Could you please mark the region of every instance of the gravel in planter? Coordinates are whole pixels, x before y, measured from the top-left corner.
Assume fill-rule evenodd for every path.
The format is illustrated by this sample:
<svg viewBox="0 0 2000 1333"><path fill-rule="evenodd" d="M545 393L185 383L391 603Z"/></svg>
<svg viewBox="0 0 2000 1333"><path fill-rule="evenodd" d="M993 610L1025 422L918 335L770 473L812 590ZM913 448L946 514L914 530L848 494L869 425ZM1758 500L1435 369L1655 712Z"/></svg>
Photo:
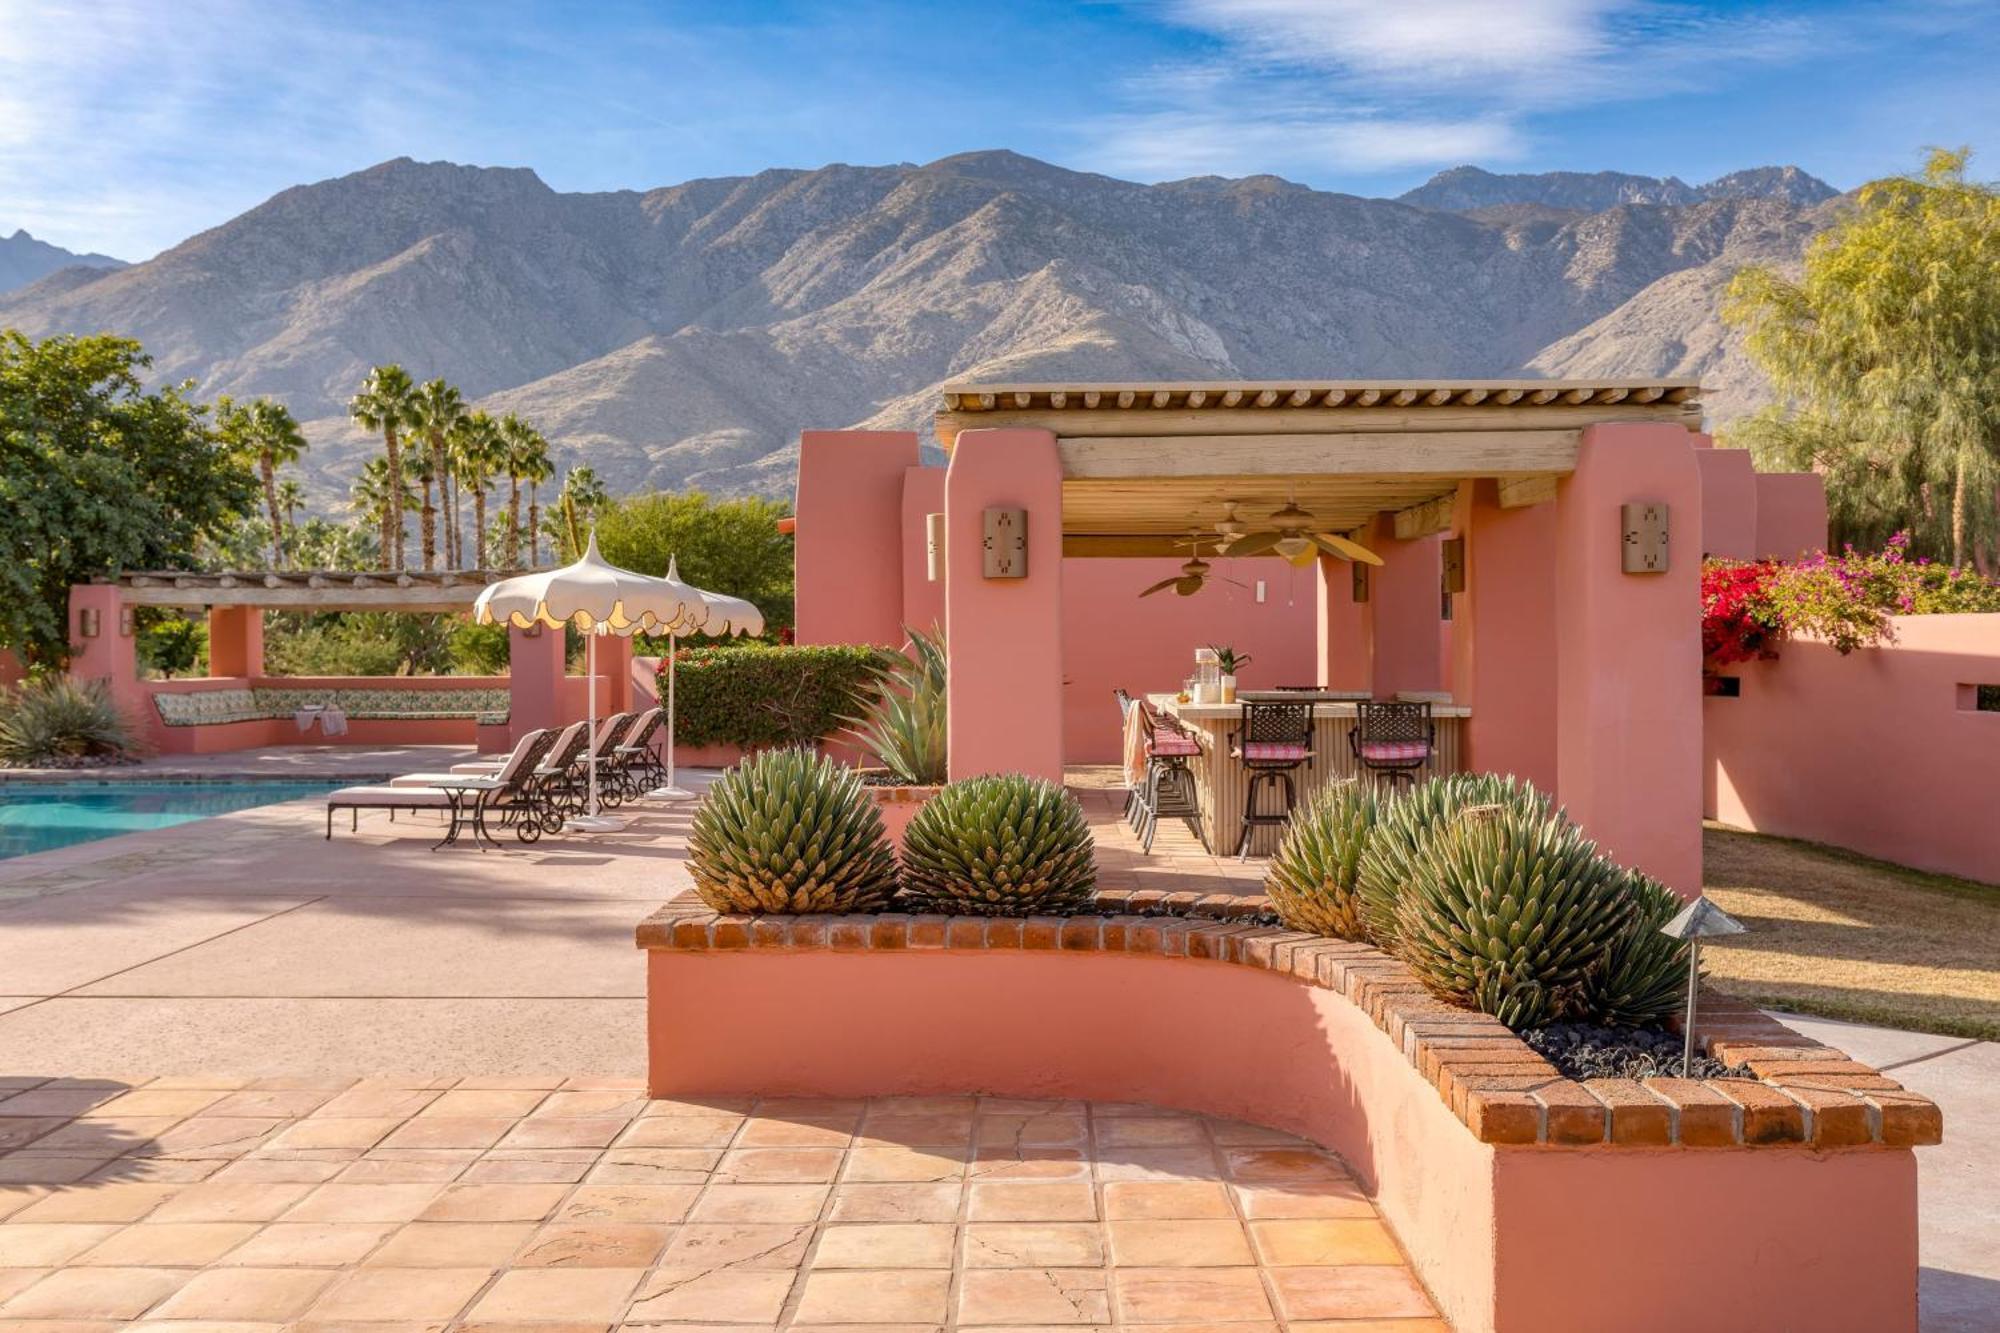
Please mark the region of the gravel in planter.
<svg viewBox="0 0 2000 1333"><path fill-rule="evenodd" d="M1637 1079L1646 1077L1755 1078L1746 1065L1728 1066L1711 1057L1697 1053L1690 1068L1683 1069L1683 1036L1665 1029L1618 1028L1586 1024L1553 1024L1519 1033L1526 1044L1550 1061L1564 1076L1579 1080L1604 1077Z"/></svg>

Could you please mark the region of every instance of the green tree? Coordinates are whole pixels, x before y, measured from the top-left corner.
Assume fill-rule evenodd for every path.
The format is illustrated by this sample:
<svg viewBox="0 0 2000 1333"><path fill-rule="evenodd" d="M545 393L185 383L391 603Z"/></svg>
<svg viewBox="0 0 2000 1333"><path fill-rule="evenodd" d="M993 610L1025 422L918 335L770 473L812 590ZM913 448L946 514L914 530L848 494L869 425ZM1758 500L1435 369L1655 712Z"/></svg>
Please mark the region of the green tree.
<svg viewBox="0 0 2000 1333"><path fill-rule="evenodd" d="M538 487L552 478L554 467L547 440L536 431L530 450L518 460L521 470L521 476L528 489L528 510L527 529L530 545L529 568L540 568L539 543L541 532L541 511L538 498Z"/></svg>
<svg viewBox="0 0 2000 1333"><path fill-rule="evenodd" d="M285 541L289 552L297 524L297 513L304 503L303 489L297 479L288 477L279 481L277 488L277 499L284 517Z"/></svg>
<svg viewBox="0 0 2000 1333"><path fill-rule="evenodd" d="M418 508L418 501L406 478L399 478L402 482L400 504L392 504L388 464L386 458L373 458L366 463L350 489L350 508L366 523L371 524L380 535L387 536L402 520L402 516ZM393 546L378 544L375 557L376 567L386 570L393 568Z"/></svg>
<svg viewBox="0 0 2000 1333"><path fill-rule="evenodd" d="M600 549L611 562L640 572L661 575L676 558L681 577L698 587L748 599L763 612L771 632L794 623L792 539L776 530L777 520L789 514L789 506L763 498L746 498L718 501L699 491L675 494L663 492L627 497L603 509L596 522Z"/></svg>
<svg viewBox="0 0 2000 1333"><path fill-rule="evenodd" d="M383 437L385 470L384 486L387 492L403 493L403 481L400 450L401 433L413 423L416 391L410 375L398 364L375 366L349 405L350 419L365 429L381 431ZM382 545L386 568L401 569L404 565L404 515L399 509L385 508L382 512Z"/></svg>
<svg viewBox="0 0 2000 1333"><path fill-rule="evenodd" d="M451 496L450 438L467 411L460 391L438 377L424 383L415 392L412 402L412 428L424 441L428 475L436 482L440 504L446 511L443 539L445 564L449 568L459 568L456 525L457 506ZM432 505L427 484L421 516L421 540L424 569L434 569L438 543L438 509Z"/></svg>
<svg viewBox="0 0 2000 1333"><path fill-rule="evenodd" d="M483 411L473 411L460 422L452 437L453 472L459 483L471 492L473 504L473 569L489 568L486 525L487 489L502 464L504 453L499 424Z"/></svg>
<svg viewBox="0 0 2000 1333"><path fill-rule="evenodd" d="M1810 245L1798 282L1759 266L1740 270L1729 287L1724 317L1748 330L1748 349L1793 409L1751 422L1734 436L1784 464L1825 470L1835 511L1850 522L1909 528L1920 550L1949 555L1954 565L1991 561L2000 529L1994 498L2000 479L2000 190L1966 178L1969 150L1933 150L1920 176L1880 179L1863 187L1853 210Z"/></svg>
<svg viewBox="0 0 2000 1333"><path fill-rule="evenodd" d="M520 569L520 541L522 517L521 484L533 469L538 458L546 465L547 441L531 426L510 412L499 421L498 430L501 458L500 470L506 475L509 483L508 517L504 546L504 563L507 569Z"/></svg>
<svg viewBox="0 0 2000 1333"><path fill-rule="evenodd" d="M146 393L140 376L151 363L135 341L102 335L31 340L14 330L0 333L0 524L0 646L13 649L31 663L58 663L66 657L69 586L121 570L189 566L204 544L222 544L256 503L254 478L212 428L206 409L187 400L188 384Z"/></svg>
<svg viewBox="0 0 2000 1333"><path fill-rule="evenodd" d="M283 567L285 523L276 476L276 468L297 462L309 446L296 420L285 406L269 399L257 399L241 405L224 396L216 402L216 428L223 441L255 466L264 492L270 531L270 548L273 569Z"/></svg>

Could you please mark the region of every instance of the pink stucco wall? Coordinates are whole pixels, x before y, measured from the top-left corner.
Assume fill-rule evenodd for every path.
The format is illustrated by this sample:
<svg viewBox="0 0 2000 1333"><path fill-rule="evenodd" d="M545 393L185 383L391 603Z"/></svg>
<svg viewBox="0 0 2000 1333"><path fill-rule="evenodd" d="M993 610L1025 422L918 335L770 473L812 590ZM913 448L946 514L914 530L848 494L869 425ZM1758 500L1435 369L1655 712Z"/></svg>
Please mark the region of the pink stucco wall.
<svg viewBox="0 0 2000 1333"><path fill-rule="evenodd" d="M1828 541L1828 504L1823 478L1811 473L1768 473L1755 476L1757 502L1756 557L1791 560L1826 548Z"/></svg>
<svg viewBox="0 0 2000 1333"><path fill-rule="evenodd" d="M1486 480L1473 485L1460 508L1466 543L1467 590L1455 597L1451 687L1455 699L1472 710L1463 728L1464 762L1473 770L1515 774L1544 790L1554 790L1557 782L1557 693L1553 647L1556 635L1555 559L1556 505L1546 504L1509 509L1499 507L1496 483Z"/></svg>
<svg viewBox="0 0 2000 1333"><path fill-rule="evenodd" d="M1041 951L815 952L732 950L649 954L649 1088L656 1097L756 1089L769 1095L844 1096L981 1092L1012 1096L1142 1101L1260 1123L1302 1134L1340 1153L1372 1196L1457 1333L1667 1333L1834 1328L1910 1333L1915 1323L1915 1183L1913 1154L1906 1150L1497 1148L1478 1142L1383 1032L1345 997L1283 976L1214 961Z"/></svg>
<svg viewBox="0 0 2000 1333"><path fill-rule="evenodd" d="M945 469L932 467L911 467L905 471L902 484L901 525L902 614L904 625L919 630L943 626L945 615L944 578L930 579L927 537L927 515L944 512Z"/></svg>
<svg viewBox="0 0 2000 1333"><path fill-rule="evenodd" d="M904 613L902 570L904 473L920 461L914 432L805 431L800 438L795 549L796 636L799 643L871 642L893 647L901 642Z"/></svg>
<svg viewBox="0 0 2000 1333"><path fill-rule="evenodd" d="M1317 677L1314 682L1330 689L1349 691L1371 690L1373 681L1372 590L1370 602L1354 600L1354 566L1348 562L1323 557L1316 563L1315 580L1317 603L1314 629Z"/></svg>
<svg viewBox="0 0 2000 1333"><path fill-rule="evenodd" d="M1697 448L1695 456L1701 479L1702 506L1701 555L1748 561L1758 557L1758 487L1749 452L1739 448Z"/></svg>
<svg viewBox="0 0 2000 1333"><path fill-rule="evenodd" d="M1399 691L1437 691L1443 686L1440 625L1441 601L1441 536L1433 535L1410 541L1395 540L1389 519L1379 519L1369 545L1385 562L1371 571L1371 596L1367 607L1372 626L1374 690L1378 696L1390 696Z"/></svg>
<svg viewBox="0 0 2000 1333"><path fill-rule="evenodd" d="M1994 795L2000 791L2000 712L1975 711L1972 685L2000 683L2000 614L1894 617L1895 643L1842 656L1822 642L1801 639L1784 645L1778 661L1747 663L1724 672L1741 679L1741 696L1704 699L1708 812L1714 819L1758 831L1830 843L1907 865L2000 883L2000 830L1994 822Z"/></svg>

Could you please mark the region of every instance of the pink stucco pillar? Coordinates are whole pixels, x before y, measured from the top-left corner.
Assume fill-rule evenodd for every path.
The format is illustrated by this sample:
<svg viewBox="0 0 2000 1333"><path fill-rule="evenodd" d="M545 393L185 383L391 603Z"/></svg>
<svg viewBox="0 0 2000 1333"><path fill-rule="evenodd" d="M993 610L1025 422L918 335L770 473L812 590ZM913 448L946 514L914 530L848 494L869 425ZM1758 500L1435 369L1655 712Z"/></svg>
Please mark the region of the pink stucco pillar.
<svg viewBox="0 0 2000 1333"><path fill-rule="evenodd" d="M946 469L920 466L907 469L904 475L901 516L903 624L919 631L943 625L945 608L943 571L935 581L930 578L927 537L927 516L944 511Z"/></svg>
<svg viewBox="0 0 2000 1333"><path fill-rule="evenodd" d="M1385 562L1371 570L1370 612L1373 626L1373 689L1379 697L1388 697L1399 691L1434 691L1442 688L1440 619L1441 597L1441 545L1436 534L1407 542L1395 539L1389 517L1379 518L1370 546Z"/></svg>
<svg viewBox="0 0 2000 1333"><path fill-rule="evenodd" d="M1689 432L1677 425L1618 422L1584 430L1576 472L1560 485L1555 528L1557 798L1608 854L1692 897L1701 887L1702 743L1700 617L1701 484ZM1643 502L1669 505L1669 567L1665 573L1627 574L1622 571L1622 505Z"/></svg>
<svg viewBox="0 0 2000 1333"><path fill-rule="evenodd" d="M1555 637L1556 633L1555 573L1556 505L1551 503L1512 509L1500 508L1496 482L1485 480L1470 484L1459 508L1466 549L1466 587L1454 600L1450 687L1456 702L1472 710L1463 730L1465 766L1470 770L1513 774L1551 792L1557 780Z"/></svg>
<svg viewBox="0 0 2000 1333"><path fill-rule="evenodd" d="M1754 555L1758 558L1793 560L1828 548L1829 514L1824 479L1816 473L1768 473L1756 475L1756 522Z"/></svg>
<svg viewBox="0 0 2000 1333"><path fill-rule="evenodd" d="M600 716L631 709L634 695L632 678L633 642L629 636L606 634L596 638L596 670L602 681L598 702Z"/></svg>
<svg viewBox="0 0 2000 1333"><path fill-rule="evenodd" d="M1702 514L1699 554L1737 560L1751 560L1757 555L1758 502L1757 477L1748 450L1696 447L1694 456L1701 480Z"/></svg>
<svg viewBox="0 0 2000 1333"><path fill-rule="evenodd" d="M905 472L920 461L915 432L807 431L801 434L796 504L795 572L796 636L799 643L871 643L894 647L902 643L904 569L902 516Z"/></svg>
<svg viewBox="0 0 2000 1333"><path fill-rule="evenodd" d="M516 739L533 729L563 725L562 684L565 671L564 634L560 629L543 626L530 630L509 627L509 687L510 693L509 732Z"/></svg>
<svg viewBox="0 0 2000 1333"><path fill-rule="evenodd" d="M1054 434L1042 429L967 430L958 435L946 481L946 613L948 624L949 774L954 779L997 772L1021 772L1061 781L1063 757L1062 561L1061 557L1062 479ZM1027 510L1027 577L990 579L983 575L984 513L990 507Z"/></svg>
<svg viewBox="0 0 2000 1333"><path fill-rule="evenodd" d="M103 680L112 700L143 733L150 734L156 721L138 673L134 636L124 623L120 588L110 584L72 585L69 598L68 635L70 654L68 673L75 680Z"/></svg>
<svg viewBox="0 0 2000 1333"><path fill-rule="evenodd" d="M1321 556L1315 568L1315 588L1317 664L1316 683L1327 689L1351 691L1372 690L1373 674L1372 599L1358 602L1354 596L1354 566L1344 561Z"/></svg>
<svg viewBox="0 0 2000 1333"><path fill-rule="evenodd" d="M208 613L209 647L209 676L214 677L251 677L264 675L263 611L256 607L211 607Z"/></svg>

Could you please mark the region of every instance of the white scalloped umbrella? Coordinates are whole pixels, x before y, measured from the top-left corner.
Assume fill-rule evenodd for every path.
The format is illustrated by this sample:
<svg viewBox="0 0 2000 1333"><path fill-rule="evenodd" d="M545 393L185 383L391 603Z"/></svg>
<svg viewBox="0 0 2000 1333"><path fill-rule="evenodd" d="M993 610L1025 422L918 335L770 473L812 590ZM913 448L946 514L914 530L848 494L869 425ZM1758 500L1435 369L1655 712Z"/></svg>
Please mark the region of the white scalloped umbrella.
<svg viewBox="0 0 2000 1333"><path fill-rule="evenodd" d="M691 587L678 578L676 557L670 559L667 581L686 589L700 599L704 609L700 623L669 631L667 723L667 783L646 793L651 797L672 801L693 800L694 793L677 785L675 760L675 706L676 654L678 633L696 630L719 637L762 633L766 625L762 613L748 600Z"/></svg>
<svg viewBox="0 0 2000 1333"><path fill-rule="evenodd" d="M587 814L567 821L566 829L584 832L616 831L626 826L623 820L600 815L598 799L595 640L603 632L628 636L641 630L670 633L700 626L707 618L707 606L697 591L676 580L659 579L614 566L601 557L593 531L583 557L571 565L503 580L484 588L473 605L477 623L500 623L519 628L577 626L587 635L587 716L589 793Z"/></svg>

